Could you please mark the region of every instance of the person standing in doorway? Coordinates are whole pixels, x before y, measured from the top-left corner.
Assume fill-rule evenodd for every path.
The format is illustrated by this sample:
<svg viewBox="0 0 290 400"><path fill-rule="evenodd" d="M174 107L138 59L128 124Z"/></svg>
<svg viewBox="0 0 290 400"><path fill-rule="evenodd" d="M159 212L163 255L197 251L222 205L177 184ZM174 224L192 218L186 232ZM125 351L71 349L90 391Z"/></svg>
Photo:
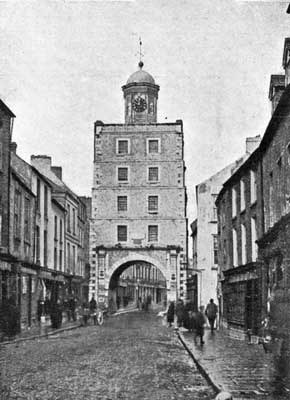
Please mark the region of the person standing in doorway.
<svg viewBox="0 0 290 400"><path fill-rule="evenodd" d="M214 328L214 326L217 314L218 308L213 299L210 299L210 301L207 306L206 309L205 313L208 319L211 331L213 334Z"/></svg>

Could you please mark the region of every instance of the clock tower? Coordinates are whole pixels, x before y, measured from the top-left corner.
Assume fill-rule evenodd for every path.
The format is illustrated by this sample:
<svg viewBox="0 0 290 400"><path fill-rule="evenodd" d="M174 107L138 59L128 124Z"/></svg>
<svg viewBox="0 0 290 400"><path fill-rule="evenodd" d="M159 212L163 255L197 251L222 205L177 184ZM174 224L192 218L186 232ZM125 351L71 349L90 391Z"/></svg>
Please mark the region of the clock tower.
<svg viewBox="0 0 290 400"><path fill-rule="evenodd" d="M139 66L139 70L132 74L127 81L126 85L122 86L125 102L125 124L148 124L157 122L157 103L159 86L155 84L155 80L150 74L143 70L143 63L141 60L138 65Z"/></svg>

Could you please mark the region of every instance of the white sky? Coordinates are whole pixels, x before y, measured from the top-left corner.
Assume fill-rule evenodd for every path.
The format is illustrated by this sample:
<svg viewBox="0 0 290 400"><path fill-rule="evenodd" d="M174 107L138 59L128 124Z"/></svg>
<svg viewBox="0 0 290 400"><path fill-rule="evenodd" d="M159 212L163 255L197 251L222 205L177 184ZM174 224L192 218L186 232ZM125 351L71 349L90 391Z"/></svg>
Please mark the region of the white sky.
<svg viewBox="0 0 290 400"><path fill-rule="evenodd" d="M16 115L13 138L18 144L18 154L28 161L31 154L47 154L52 156L53 164L62 166L64 180L79 195L90 195L93 175L93 122L98 119L106 123L122 123L124 110L121 87L137 68L138 37L142 37L144 57L144 69L153 75L160 87L158 109L158 122L173 122L177 119L183 119L185 136L185 158L187 169L187 185L189 197L189 221L194 218L195 186L243 154L246 136L262 135L270 118L268 95L270 74L282 72L281 64L284 38L290 35L290 15L286 14L287 2L268 1L202 0L87 1L83 0L52 1L48 0L26 1L0 1L0 96Z"/></svg>

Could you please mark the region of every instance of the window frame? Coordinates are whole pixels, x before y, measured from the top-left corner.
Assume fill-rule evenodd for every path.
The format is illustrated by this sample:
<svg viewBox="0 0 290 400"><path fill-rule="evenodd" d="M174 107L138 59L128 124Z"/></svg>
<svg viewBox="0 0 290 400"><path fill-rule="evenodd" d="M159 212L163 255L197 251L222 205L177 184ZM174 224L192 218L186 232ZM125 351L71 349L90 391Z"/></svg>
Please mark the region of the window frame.
<svg viewBox="0 0 290 400"><path fill-rule="evenodd" d="M147 155L156 154L160 154L161 152L161 143L160 138L151 137L146 139L146 151ZM158 145L158 151L156 152L150 152L150 147L149 142L151 141L157 141Z"/></svg>
<svg viewBox="0 0 290 400"><path fill-rule="evenodd" d="M149 243L157 243L159 240L159 225L157 224L149 224L147 228L148 239L147 237L148 244ZM157 239L155 240L150 239L150 228L154 228L152 227L157 228Z"/></svg>
<svg viewBox="0 0 290 400"><path fill-rule="evenodd" d="M117 224L117 242L120 243L127 243L128 241L128 225L123 224L119 224L118 226ZM126 228L126 240L121 240L119 234L119 228Z"/></svg>
<svg viewBox="0 0 290 400"><path fill-rule="evenodd" d="M159 206L160 204L159 199L159 195L152 194L148 194L150 195L147 195L147 209L148 213L153 214L157 214L159 211ZM154 198L153 197L157 199L157 208L155 209L150 209L150 198Z"/></svg>
<svg viewBox="0 0 290 400"><path fill-rule="evenodd" d="M116 173L117 183L121 184L125 183L129 183L130 181L130 170L129 166L117 166L116 169ZM119 177L119 169L123 169L121 168L125 169L126 167L127 171L127 180L120 180Z"/></svg>
<svg viewBox="0 0 290 400"><path fill-rule="evenodd" d="M130 139L128 138L117 138L116 143L116 154L122 156L122 155L126 155L130 154ZM120 152L120 144L118 143L122 142L125 142L126 141L127 143L127 152Z"/></svg>
<svg viewBox="0 0 290 400"><path fill-rule="evenodd" d="M127 212L128 210L128 195L117 195L117 212ZM126 209L122 209L118 206L120 205L119 202L119 201L121 198L126 198Z"/></svg>
<svg viewBox="0 0 290 400"><path fill-rule="evenodd" d="M147 182L151 184L155 184L160 182L160 167L156 165L151 165L147 167ZM157 168L158 174L157 180L151 180L149 179L150 175L150 169L154 169L152 168Z"/></svg>

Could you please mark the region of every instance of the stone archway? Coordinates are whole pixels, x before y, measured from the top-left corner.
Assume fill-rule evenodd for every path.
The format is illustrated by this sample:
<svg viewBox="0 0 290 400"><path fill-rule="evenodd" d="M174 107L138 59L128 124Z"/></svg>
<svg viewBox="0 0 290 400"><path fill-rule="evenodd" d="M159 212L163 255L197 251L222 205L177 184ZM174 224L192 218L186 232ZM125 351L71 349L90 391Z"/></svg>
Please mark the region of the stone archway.
<svg viewBox="0 0 290 400"><path fill-rule="evenodd" d="M167 270L165 269L159 261L151 257L146 256L134 253L124 257L123 257L114 263L112 265L107 271L106 276L106 287L108 302L109 307L111 311L115 311L119 307L117 295L117 291L119 279L123 272L124 272L129 268L134 266L137 267L142 266L149 269L153 267L162 275L162 279L164 286L162 289L162 296L166 298L168 293L170 289L170 277ZM151 294L153 294L153 302L155 301L154 294L160 290L160 286L158 290L157 286L154 288L146 289L143 284L139 284L135 282L136 287L134 288L137 290L134 296L134 303L138 299L144 296L144 293L148 294L151 290Z"/></svg>

